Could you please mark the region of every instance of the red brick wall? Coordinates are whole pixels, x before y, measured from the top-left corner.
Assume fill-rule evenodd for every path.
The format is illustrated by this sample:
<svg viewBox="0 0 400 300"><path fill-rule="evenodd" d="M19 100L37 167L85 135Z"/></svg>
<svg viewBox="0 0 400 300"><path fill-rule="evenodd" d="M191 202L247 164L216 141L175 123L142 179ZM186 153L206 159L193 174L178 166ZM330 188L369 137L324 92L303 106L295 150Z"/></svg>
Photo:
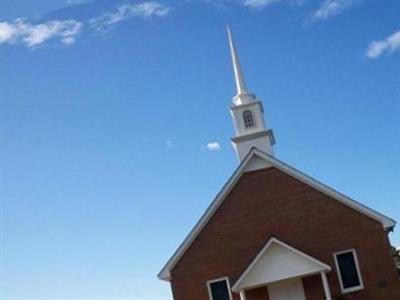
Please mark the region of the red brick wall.
<svg viewBox="0 0 400 300"><path fill-rule="evenodd" d="M325 296L322 284L322 280L320 275L314 275L316 276L311 276L303 278L302 281L306 298L307 299L325 299Z"/></svg>
<svg viewBox="0 0 400 300"><path fill-rule="evenodd" d="M400 280L396 274L387 236L380 223L367 217L274 168L270 168L253 172L245 173L172 271L171 284L175 300L208 300L206 281L211 279L228 276L232 285L272 235L310 255L332 266L332 272L327 275L333 296L343 297L337 299L371 300L400 300ZM333 258L334 252L352 248L356 249L365 287L362 291L341 295ZM321 281L316 277L303 280L308 300L321 299ZM233 293L234 300L239 300L239 294Z"/></svg>

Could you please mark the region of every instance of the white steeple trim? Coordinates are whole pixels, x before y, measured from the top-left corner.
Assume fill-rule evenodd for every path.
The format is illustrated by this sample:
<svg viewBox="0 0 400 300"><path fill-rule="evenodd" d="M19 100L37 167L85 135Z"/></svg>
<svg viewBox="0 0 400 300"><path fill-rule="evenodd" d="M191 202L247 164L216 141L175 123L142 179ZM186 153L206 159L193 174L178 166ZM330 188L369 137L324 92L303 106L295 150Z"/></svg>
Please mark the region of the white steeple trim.
<svg viewBox="0 0 400 300"><path fill-rule="evenodd" d="M247 103L254 99L254 95L248 92L246 84L238 57L237 52L233 39L231 31L229 26L227 26L228 37L230 50L235 80L236 88L236 96L234 97L234 101L236 105Z"/></svg>

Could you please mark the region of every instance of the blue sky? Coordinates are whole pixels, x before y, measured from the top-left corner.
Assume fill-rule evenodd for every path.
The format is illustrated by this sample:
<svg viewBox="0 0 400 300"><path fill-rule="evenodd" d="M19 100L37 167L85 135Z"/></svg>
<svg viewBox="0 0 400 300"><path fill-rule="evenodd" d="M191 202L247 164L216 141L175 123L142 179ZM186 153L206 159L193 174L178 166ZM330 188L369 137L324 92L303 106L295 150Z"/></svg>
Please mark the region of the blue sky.
<svg viewBox="0 0 400 300"><path fill-rule="evenodd" d="M0 188L1 213L0 300L154 299L171 299L169 285L156 279L157 273L206 208L238 163L229 141L233 128L228 109L235 91L224 25L231 24L249 88L263 100L267 121L274 130L277 141L275 152L279 158L361 202L400 221L400 67L400 2L395 0L327 0L149 1L3 1L0 5ZM393 244L400 245L400 232L398 228L390 236Z"/></svg>

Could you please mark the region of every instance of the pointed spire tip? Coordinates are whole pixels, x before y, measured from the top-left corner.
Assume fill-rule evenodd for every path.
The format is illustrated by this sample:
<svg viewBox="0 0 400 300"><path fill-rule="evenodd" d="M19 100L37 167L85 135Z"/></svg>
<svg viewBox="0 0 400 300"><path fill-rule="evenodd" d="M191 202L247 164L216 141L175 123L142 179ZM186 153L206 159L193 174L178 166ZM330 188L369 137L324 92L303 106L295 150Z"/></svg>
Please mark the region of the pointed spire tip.
<svg viewBox="0 0 400 300"><path fill-rule="evenodd" d="M233 68L237 92L237 95L247 94L248 93L246 85L242 71L235 46L232 35L229 25L227 25L227 29L229 45L230 49Z"/></svg>

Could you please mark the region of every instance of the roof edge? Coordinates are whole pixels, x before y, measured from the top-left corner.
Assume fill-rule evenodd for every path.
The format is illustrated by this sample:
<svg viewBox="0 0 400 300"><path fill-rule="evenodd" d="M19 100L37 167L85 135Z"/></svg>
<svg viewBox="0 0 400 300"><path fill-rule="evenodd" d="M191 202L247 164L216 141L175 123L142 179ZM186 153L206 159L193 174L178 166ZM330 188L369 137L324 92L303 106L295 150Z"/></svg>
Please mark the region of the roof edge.
<svg viewBox="0 0 400 300"><path fill-rule="evenodd" d="M325 194L358 211L363 214L368 216L373 219L380 222L385 229L392 229L396 224L395 220L365 205L349 197L342 193L319 181L297 169L274 157L258 149L255 149L255 153L256 153L267 160L276 167L282 171L309 185L319 191Z"/></svg>
<svg viewBox="0 0 400 300"><path fill-rule="evenodd" d="M180 259L183 254L184 254L191 244L207 223L210 218L212 217L219 206L233 187L240 177L247 164L255 153L256 148L252 147L236 169L234 171L222 188L215 197L206 210L183 241L175 251L165 265L158 274L158 278L162 280L169 281L171 280L171 276L170 271Z"/></svg>
<svg viewBox="0 0 400 300"><path fill-rule="evenodd" d="M202 215L198 220L190 232L176 250L158 274L159 279L167 281L171 281L171 271L176 264L181 258L218 208L228 194L245 171L245 167L254 155L256 155L269 162L273 166L308 185L340 202L381 223L386 230L390 230L395 227L396 221L370 208L363 204L352 199L321 182L294 168L280 160L254 147L252 147L221 189Z"/></svg>

